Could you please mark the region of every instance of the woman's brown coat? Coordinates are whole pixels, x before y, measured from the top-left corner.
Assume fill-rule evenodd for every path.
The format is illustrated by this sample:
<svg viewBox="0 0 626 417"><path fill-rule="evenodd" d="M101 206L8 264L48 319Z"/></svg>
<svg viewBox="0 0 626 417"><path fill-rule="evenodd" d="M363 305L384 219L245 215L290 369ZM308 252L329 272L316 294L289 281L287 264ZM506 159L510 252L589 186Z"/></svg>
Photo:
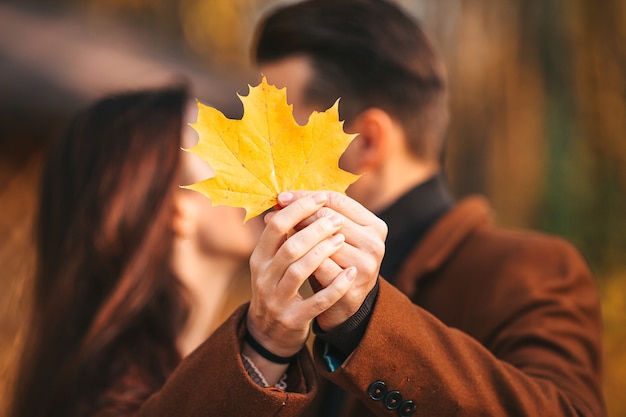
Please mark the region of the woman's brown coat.
<svg viewBox="0 0 626 417"><path fill-rule="evenodd" d="M261 416L297 417L314 396L317 390L314 366L308 351L304 348L288 369L288 391L272 388L262 388L250 379L242 364L240 353L244 335L244 325L247 305L243 305L196 350L182 361L166 382L163 388L147 400L142 406L138 416L144 417L168 417Z"/></svg>

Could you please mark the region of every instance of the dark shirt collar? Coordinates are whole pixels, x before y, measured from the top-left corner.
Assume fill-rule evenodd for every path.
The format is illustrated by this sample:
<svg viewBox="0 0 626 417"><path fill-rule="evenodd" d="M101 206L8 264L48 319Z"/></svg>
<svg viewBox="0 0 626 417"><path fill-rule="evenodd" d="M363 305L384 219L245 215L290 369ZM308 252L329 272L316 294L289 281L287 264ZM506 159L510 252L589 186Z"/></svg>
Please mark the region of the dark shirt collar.
<svg viewBox="0 0 626 417"><path fill-rule="evenodd" d="M454 204L454 199L447 186L443 174L439 173L406 193L378 215L388 226L388 236L386 242L386 249L381 268L381 276L392 283L399 269L412 250L419 242L431 225Z"/></svg>

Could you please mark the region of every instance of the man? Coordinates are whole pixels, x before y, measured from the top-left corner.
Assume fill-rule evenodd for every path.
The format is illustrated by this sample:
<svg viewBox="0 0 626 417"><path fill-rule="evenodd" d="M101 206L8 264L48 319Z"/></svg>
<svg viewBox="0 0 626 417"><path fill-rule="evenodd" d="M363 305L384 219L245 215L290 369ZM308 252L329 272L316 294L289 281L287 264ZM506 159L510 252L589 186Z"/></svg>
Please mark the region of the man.
<svg viewBox="0 0 626 417"><path fill-rule="evenodd" d="M323 388L311 415L376 416L450 416L603 416L605 412L601 391L601 324L599 303L591 274L578 252L564 240L536 233L505 231L491 224L488 202L477 196L455 201L448 190L439 164L448 121L446 76L442 62L419 26L396 6L384 0L311 0L286 6L271 13L259 24L254 53L256 63L269 82L286 89L297 122L305 124L310 113L327 109L340 97L340 115L348 132L359 132L339 162L343 169L364 175L348 189L348 194L386 221L389 232L379 280L357 280L345 297L316 319L314 357L321 375L348 393L344 396L335 388ZM326 286L341 267L341 259L335 258L316 271L314 286Z"/></svg>

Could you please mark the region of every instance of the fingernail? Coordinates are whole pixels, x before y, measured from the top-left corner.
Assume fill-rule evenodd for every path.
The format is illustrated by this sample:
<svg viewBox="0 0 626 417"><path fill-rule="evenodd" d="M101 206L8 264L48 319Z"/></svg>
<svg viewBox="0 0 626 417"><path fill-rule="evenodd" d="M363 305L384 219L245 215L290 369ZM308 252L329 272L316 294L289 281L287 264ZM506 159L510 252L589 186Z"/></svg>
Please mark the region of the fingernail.
<svg viewBox="0 0 626 417"><path fill-rule="evenodd" d="M315 203L320 204L325 203L327 199L326 194L322 193L315 193L317 194L313 194L312 197Z"/></svg>
<svg viewBox="0 0 626 417"><path fill-rule="evenodd" d="M338 227L342 225L343 223L343 217L335 215L334 215L332 216L331 216L329 220L330 220L333 225L333 226Z"/></svg>
<svg viewBox="0 0 626 417"><path fill-rule="evenodd" d="M346 277L349 281L353 281L355 278L357 274L356 273L356 267L352 266L353 267L349 267L346 271Z"/></svg>
<svg viewBox="0 0 626 417"><path fill-rule="evenodd" d="M286 205L292 202L294 197L292 193L288 192L281 192L278 196L278 200L282 205Z"/></svg>
<svg viewBox="0 0 626 417"><path fill-rule="evenodd" d="M334 245L334 246L338 246L345 242L345 236L342 234L336 234L331 237L331 240Z"/></svg>

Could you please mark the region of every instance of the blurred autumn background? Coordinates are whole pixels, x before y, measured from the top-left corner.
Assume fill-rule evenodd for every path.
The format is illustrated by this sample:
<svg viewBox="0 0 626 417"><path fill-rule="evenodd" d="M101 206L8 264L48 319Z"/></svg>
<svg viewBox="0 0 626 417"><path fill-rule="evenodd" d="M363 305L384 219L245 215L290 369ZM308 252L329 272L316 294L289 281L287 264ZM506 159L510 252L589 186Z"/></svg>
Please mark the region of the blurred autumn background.
<svg viewBox="0 0 626 417"><path fill-rule="evenodd" d="M420 19L447 61L452 92L452 120L447 151L447 169L457 196L480 192L492 199L499 223L515 228L524 227L556 233L572 241L586 257L595 272L602 297L605 325L606 395L611 417L626 416L626 189L626 0L545 0L541 2L469 0L397 0L405 9ZM256 83L257 76L249 61L249 47L255 22L266 10L286 1L270 0L72 0L0 1L0 416L10 392L15 359L20 347L29 300L28 284L33 271L32 220L42 156L73 113L87 102L108 92L152 86L185 77L191 83L194 96L236 118L242 113L235 92L247 94L247 83Z"/></svg>

